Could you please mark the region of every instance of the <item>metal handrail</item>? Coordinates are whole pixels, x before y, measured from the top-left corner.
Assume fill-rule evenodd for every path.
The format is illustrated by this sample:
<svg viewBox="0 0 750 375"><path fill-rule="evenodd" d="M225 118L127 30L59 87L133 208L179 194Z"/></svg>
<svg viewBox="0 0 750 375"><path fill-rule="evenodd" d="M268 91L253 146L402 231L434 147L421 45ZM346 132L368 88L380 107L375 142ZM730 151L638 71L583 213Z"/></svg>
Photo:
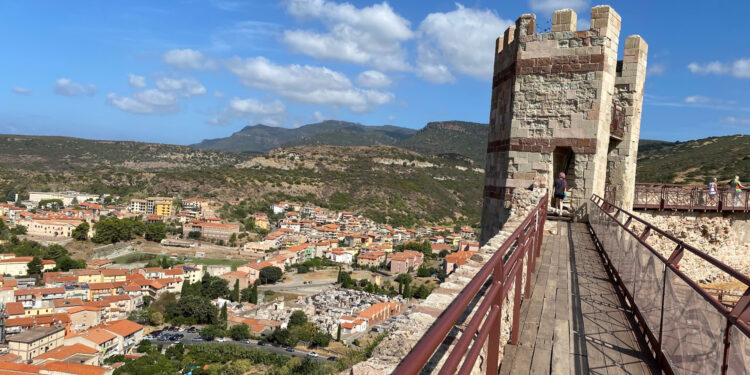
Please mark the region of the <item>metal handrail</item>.
<svg viewBox="0 0 750 375"><path fill-rule="evenodd" d="M399 375L418 374L431 358L475 298L487 281L491 283L481 302L438 374L453 374L464 359L458 374L469 374L485 342L488 342L487 374L498 374L502 309L503 302L508 295L510 286L515 285L510 344L517 344L519 333L521 295L530 296L530 278L536 267L536 259L540 253L549 196L545 195L538 204L506 240L467 285L443 312L409 353L399 364L393 373ZM525 290L521 290L525 256L526 258L526 277ZM474 343L469 350L473 338Z"/></svg>
<svg viewBox="0 0 750 375"><path fill-rule="evenodd" d="M732 327L735 327L750 340L750 278L715 258L696 248L683 242L646 221L606 201L597 195L592 195L591 200L607 220L609 218L641 245L649 250L651 254L662 262L664 266L664 284L661 291L662 295L661 316L664 321L664 297L666 288L667 270L676 275L712 306L728 321L724 333L723 340L722 375L727 373ZM679 269L679 263L686 251L709 263L731 277L744 284L748 288L731 309L723 304L716 295L704 289L691 279ZM661 339L661 332L655 332L647 323L639 309L632 293L622 282L619 275L619 271L613 265L608 249L601 248L611 272L615 277L639 320L639 324L645 329L651 345L665 369L674 373L663 351ZM669 258L665 258L645 241L652 232L657 233L673 243L675 247ZM634 221L644 225L644 230L639 234L635 233L632 228ZM592 225L594 234L597 238L607 233L596 233L596 224ZM592 212L594 220L596 213Z"/></svg>
<svg viewBox="0 0 750 375"><path fill-rule="evenodd" d="M670 184L636 183L633 207L635 209L656 209L660 211L669 210L700 211L711 211L750 212L750 188L741 189L741 193L736 193L733 189L725 186L717 187L714 195L709 194L709 189L705 186Z"/></svg>

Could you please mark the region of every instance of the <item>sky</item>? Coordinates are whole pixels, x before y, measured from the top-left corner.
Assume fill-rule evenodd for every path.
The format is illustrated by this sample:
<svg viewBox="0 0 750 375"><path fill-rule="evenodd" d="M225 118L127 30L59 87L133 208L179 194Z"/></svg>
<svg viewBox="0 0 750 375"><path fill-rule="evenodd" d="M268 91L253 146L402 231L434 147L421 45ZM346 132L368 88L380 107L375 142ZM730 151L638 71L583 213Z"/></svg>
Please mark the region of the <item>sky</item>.
<svg viewBox="0 0 750 375"><path fill-rule="evenodd" d="M494 40L523 13L536 13L539 28L547 27L554 9L573 8L578 14L578 29L588 29L592 3L587 0L448 1L409 0L388 2L321 0L250 1L216 0L126 1L0 1L0 43L5 46L0 65L0 133L69 136L96 139L127 140L180 144L227 136L247 125L260 123L291 128L328 119L351 121L367 125L395 125L419 129L429 121L461 120L487 123L489 115ZM719 135L750 134L750 45L746 39L750 1L665 1L615 0L608 2L622 17L621 43L628 35L639 34L650 44L641 131L641 139L687 140Z"/></svg>

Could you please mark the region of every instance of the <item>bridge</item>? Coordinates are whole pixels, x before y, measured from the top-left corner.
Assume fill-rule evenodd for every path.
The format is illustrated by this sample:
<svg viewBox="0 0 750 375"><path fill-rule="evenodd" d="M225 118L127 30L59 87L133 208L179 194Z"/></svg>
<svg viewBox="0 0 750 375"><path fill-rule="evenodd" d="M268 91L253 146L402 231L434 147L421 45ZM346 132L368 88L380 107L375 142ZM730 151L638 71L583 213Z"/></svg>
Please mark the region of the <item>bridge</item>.
<svg viewBox="0 0 750 375"><path fill-rule="evenodd" d="M666 210L700 212L750 212L750 189L744 189L740 191L727 187L719 187L713 195L706 186L695 186L672 184L655 184L637 183L635 186L633 208L643 210L657 210L662 211ZM607 194L616 195L616 190L608 189ZM604 198L609 198L606 193Z"/></svg>
<svg viewBox="0 0 750 375"><path fill-rule="evenodd" d="M539 374L659 374L749 374L750 368L750 278L628 212L595 195L590 200L589 223L546 219L548 196L542 197L500 245L489 241L496 251L400 361L393 374L438 373ZM721 271L726 279L740 281L747 289L738 301L728 307L680 270L680 260L686 257L696 257ZM667 257L648 244L649 236L658 236L672 240L675 249Z"/></svg>

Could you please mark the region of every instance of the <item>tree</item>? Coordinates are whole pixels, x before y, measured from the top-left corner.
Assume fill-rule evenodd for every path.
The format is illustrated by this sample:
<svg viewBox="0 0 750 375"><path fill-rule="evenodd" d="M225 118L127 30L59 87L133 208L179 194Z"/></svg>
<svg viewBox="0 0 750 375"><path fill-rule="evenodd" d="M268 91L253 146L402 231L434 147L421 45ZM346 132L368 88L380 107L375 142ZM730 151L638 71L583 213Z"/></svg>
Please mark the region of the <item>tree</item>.
<svg viewBox="0 0 750 375"><path fill-rule="evenodd" d="M239 279L236 279L234 285L233 289L230 295L230 300L234 302L239 302L240 300L240 294Z"/></svg>
<svg viewBox="0 0 750 375"><path fill-rule="evenodd" d="M309 268L305 265L303 264L298 266L297 269L298 274L304 274L308 272L309 272Z"/></svg>
<svg viewBox="0 0 750 375"><path fill-rule="evenodd" d="M425 299L430 293L429 289L424 285L421 285L416 291L414 294L414 297L420 299Z"/></svg>
<svg viewBox="0 0 750 375"><path fill-rule="evenodd" d="M86 267L85 260L81 259L73 259L66 255L56 259L56 267L57 271L67 272L72 269L85 269Z"/></svg>
<svg viewBox="0 0 750 375"><path fill-rule="evenodd" d="M151 350L152 346L150 341L146 339L142 339L139 343L136 349L137 352L143 353L147 353Z"/></svg>
<svg viewBox="0 0 750 375"><path fill-rule="evenodd" d="M163 323L164 321L163 314L157 311L153 311L150 315L149 319L149 323L152 325L159 325Z"/></svg>
<svg viewBox="0 0 750 375"><path fill-rule="evenodd" d="M249 302L257 305L258 301L258 287L257 285L253 285L251 294Z"/></svg>
<svg viewBox="0 0 750 375"><path fill-rule="evenodd" d="M72 231L71 235L75 240L82 241L86 241L88 238L88 233L90 228L89 223L85 222L84 222L80 224Z"/></svg>
<svg viewBox="0 0 750 375"><path fill-rule="evenodd" d="M145 233L145 239L149 241L158 242L166 238L166 226L164 222L159 221L146 224Z"/></svg>
<svg viewBox="0 0 750 375"><path fill-rule="evenodd" d="M43 267L42 261L38 256L34 256L32 260L28 263L27 267L28 271L28 275L39 275L42 273Z"/></svg>
<svg viewBox="0 0 750 375"><path fill-rule="evenodd" d="M425 267L419 267L417 271L417 276L420 277L428 277L432 274L431 270Z"/></svg>
<svg viewBox="0 0 750 375"><path fill-rule="evenodd" d="M318 331L318 332L314 334L310 341L310 346L311 348L320 347L327 347L329 344L331 339L330 335L323 333Z"/></svg>
<svg viewBox="0 0 750 375"><path fill-rule="evenodd" d="M281 278L283 274L282 270L278 267L272 266L269 266L262 268L259 275L259 280L260 278L262 284L274 283Z"/></svg>
<svg viewBox="0 0 750 375"><path fill-rule="evenodd" d="M341 328L341 324L338 324L336 339L336 341L341 341L341 334L342 330Z"/></svg>
<svg viewBox="0 0 750 375"><path fill-rule="evenodd" d="M199 231L190 231L188 234L188 238L191 239L199 240L201 237L201 232Z"/></svg>
<svg viewBox="0 0 750 375"><path fill-rule="evenodd" d="M304 325L308 321L307 317L303 311L301 310L295 310L291 315L288 323L288 327L291 328L295 326L300 326Z"/></svg>
<svg viewBox="0 0 750 375"><path fill-rule="evenodd" d="M403 297L408 299L412 297L412 293L410 285L410 283L406 282L408 283L405 283L403 291Z"/></svg>
<svg viewBox="0 0 750 375"><path fill-rule="evenodd" d="M225 330L226 328L228 319L227 304L228 303L224 303L222 306L219 325L220 323Z"/></svg>
<svg viewBox="0 0 750 375"><path fill-rule="evenodd" d="M27 233L27 227L23 225L17 223L15 227L11 229L11 233L15 235L23 235Z"/></svg>
<svg viewBox="0 0 750 375"><path fill-rule="evenodd" d="M250 334L249 327L245 324L239 324L231 327L229 331L230 337L234 340L238 340L249 339L251 335Z"/></svg>
<svg viewBox="0 0 750 375"><path fill-rule="evenodd" d="M431 244L430 244L429 240L425 240L423 241L421 250L426 258L428 258L432 256Z"/></svg>
<svg viewBox="0 0 750 375"><path fill-rule="evenodd" d="M204 340L209 341L213 341L214 339L215 338L223 333L221 329L220 328L213 325L210 325L205 327L200 330L200 335Z"/></svg>

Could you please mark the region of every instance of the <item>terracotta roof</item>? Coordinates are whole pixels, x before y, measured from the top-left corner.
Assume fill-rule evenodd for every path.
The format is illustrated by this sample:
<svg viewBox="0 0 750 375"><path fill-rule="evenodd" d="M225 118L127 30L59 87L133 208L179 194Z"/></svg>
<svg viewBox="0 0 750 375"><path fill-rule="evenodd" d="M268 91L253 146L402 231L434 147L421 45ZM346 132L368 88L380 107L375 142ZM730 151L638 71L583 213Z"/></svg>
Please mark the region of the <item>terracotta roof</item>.
<svg viewBox="0 0 750 375"><path fill-rule="evenodd" d="M25 314L25 310L21 302L10 302L6 303L6 311L8 315L8 316L19 315L23 315Z"/></svg>
<svg viewBox="0 0 750 375"><path fill-rule="evenodd" d="M92 328L76 336L78 337L84 338L95 343L99 345L116 338L115 335L102 329L98 328Z"/></svg>
<svg viewBox="0 0 750 375"><path fill-rule="evenodd" d="M39 374L40 367L38 366L20 363L4 362L0 362L0 371L7 374L15 373L22 374L28 373L29 374Z"/></svg>
<svg viewBox="0 0 750 375"><path fill-rule="evenodd" d="M59 372L78 375L103 375L107 371L105 368L97 366L73 363L54 361L47 361L41 367L41 369L52 372Z"/></svg>
<svg viewBox="0 0 750 375"><path fill-rule="evenodd" d="M82 306L83 302L81 298L72 298L68 299L54 299L53 302L54 307L58 308L65 307L69 307Z"/></svg>
<svg viewBox="0 0 750 375"><path fill-rule="evenodd" d="M100 312L102 309L98 307L90 306L78 306L76 307L71 308L68 310L68 314L73 314L84 311L91 311Z"/></svg>
<svg viewBox="0 0 750 375"><path fill-rule="evenodd" d="M128 274L128 270L124 269L105 269L101 270L101 275L104 276L127 276Z"/></svg>
<svg viewBox="0 0 750 375"><path fill-rule="evenodd" d="M101 326L104 329L111 332L124 337L131 335L143 329L143 326L137 323L133 322L129 320L117 320L105 324Z"/></svg>
<svg viewBox="0 0 750 375"><path fill-rule="evenodd" d="M16 257L14 258L4 259L0 260L0 262L7 263L15 263L20 262L27 263L32 261L33 259L33 257Z"/></svg>
<svg viewBox="0 0 750 375"><path fill-rule="evenodd" d="M20 358L18 355L11 353L7 353L7 354L0 356L0 362L15 362Z"/></svg>
<svg viewBox="0 0 750 375"><path fill-rule="evenodd" d="M78 354L95 354L99 352L95 349L90 347L79 343L71 345L66 345L56 348L34 358L37 359L54 359L63 360L73 355Z"/></svg>

